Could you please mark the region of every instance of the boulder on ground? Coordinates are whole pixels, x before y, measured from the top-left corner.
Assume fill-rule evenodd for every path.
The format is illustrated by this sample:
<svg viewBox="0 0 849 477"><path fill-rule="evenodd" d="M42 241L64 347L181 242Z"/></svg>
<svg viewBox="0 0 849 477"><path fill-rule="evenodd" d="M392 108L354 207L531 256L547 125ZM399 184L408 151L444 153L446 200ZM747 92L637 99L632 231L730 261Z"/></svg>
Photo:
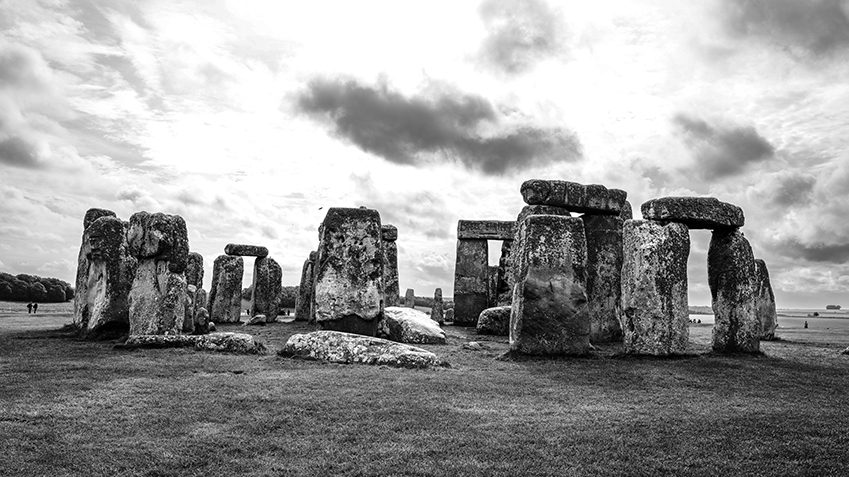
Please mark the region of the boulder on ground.
<svg viewBox="0 0 849 477"><path fill-rule="evenodd" d="M524 201L530 205L546 205L560 207L575 212L603 215L619 215L624 205L627 195L625 191L617 189L608 189L604 186L595 184L587 185L572 182L557 180L529 180L522 183L521 190Z"/></svg>
<svg viewBox="0 0 849 477"><path fill-rule="evenodd" d="M713 351L725 353L743 352L750 353L758 353L761 333L761 324L758 316L756 294L756 267L751 246L740 230L733 230L714 230L712 236L708 252L708 281L711 292L715 323L713 329Z"/></svg>
<svg viewBox="0 0 849 477"><path fill-rule="evenodd" d="M248 334L228 332L224 333L213 333L205 335L134 335L129 337L126 342L118 347L124 349L146 349L191 347L199 351L205 351L224 352L242 354L265 354L267 350L263 343L259 342L252 336Z"/></svg>
<svg viewBox="0 0 849 477"><path fill-rule="evenodd" d="M266 315L262 314L258 314L253 316L241 326L265 326L267 323L267 319Z"/></svg>
<svg viewBox="0 0 849 477"><path fill-rule="evenodd" d="M477 327L477 333L486 335L505 336L509 336L509 331L511 311L512 306L499 306L486 309L482 311L479 317Z"/></svg>
<svg viewBox="0 0 849 477"><path fill-rule="evenodd" d="M738 228L744 226L744 215L742 209L738 206L720 201L712 197L665 197L650 200L642 204L641 212L644 219L668 222L676 222L681 223L692 229L719 229Z"/></svg>
<svg viewBox="0 0 849 477"><path fill-rule="evenodd" d="M381 365L408 368L446 367L448 365L433 353L423 349L383 339L335 331L322 330L304 334L294 334L277 354L281 356L346 364L358 364Z"/></svg>
<svg viewBox="0 0 849 477"><path fill-rule="evenodd" d="M236 244L230 243L225 246L225 254L232 256L243 256L266 257L269 252L267 248L263 246L250 245L244 244Z"/></svg>
<svg viewBox="0 0 849 477"><path fill-rule="evenodd" d="M384 311L384 316L378 326L377 336L383 338L402 343L427 344L446 344L446 334L434 321L423 312L414 309L403 307L387 307Z"/></svg>

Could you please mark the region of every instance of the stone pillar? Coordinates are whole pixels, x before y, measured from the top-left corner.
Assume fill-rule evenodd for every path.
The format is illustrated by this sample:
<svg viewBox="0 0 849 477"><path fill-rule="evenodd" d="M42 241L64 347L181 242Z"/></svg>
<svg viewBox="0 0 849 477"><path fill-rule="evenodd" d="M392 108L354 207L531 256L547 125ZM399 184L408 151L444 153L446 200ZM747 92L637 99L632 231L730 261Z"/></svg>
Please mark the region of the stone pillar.
<svg viewBox="0 0 849 477"><path fill-rule="evenodd" d="M510 280L510 257L513 240L506 240L502 242L501 256L498 267L496 281L496 306L510 306L512 301L512 290Z"/></svg>
<svg viewBox="0 0 849 477"><path fill-rule="evenodd" d="M89 250L89 237L86 231L94 221L105 216L112 217L116 217L115 212L106 209L92 208L87 211L84 217L83 226L83 232L80 250L78 256L78 265L75 284L75 302L73 322L78 329L82 330L85 327L81 325L84 319L84 313L85 299L76 299L87 294L86 290L90 264L87 257Z"/></svg>
<svg viewBox="0 0 849 477"><path fill-rule="evenodd" d="M304 261L298 294L296 301L295 321L310 321L310 309L313 281L313 269L317 254L315 251L309 253L308 259Z"/></svg>
<svg viewBox="0 0 849 477"><path fill-rule="evenodd" d="M240 322L242 282L244 269L244 262L241 256L220 255L214 262L212 282L209 294L207 309L210 321L217 323L236 323Z"/></svg>
<svg viewBox="0 0 849 477"><path fill-rule="evenodd" d="M415 294L414 289L410 288L408 288L405 293L405 297L404 304L405 307L414 308L415 306Z"/></svg>
<svg viewBox="0 0 849 477"><path fill-rule="evenodd" d="M444 324L444 306L442 288L436 288L434 292L434 303L431 310L431 319L441 325Z"/></svg>
<svg viewBox="0 0 849 477"><path fill-rule="evenodd" d="M196 252L189 252L187 259L187 263L185 275L186 275L187 285L193 285L197 288L203 288L203 282L204 273L203 262L203 258L201 254Z"/></svg>
<svg viewBox="0 0 849 477"><path fill-rule="evenodd" d="M464 326L476 326L479 313L488 307L488 283L489 277L488 254L488 240L458 240L457 245L454 284L454 324Z"/></svg>
<svg viewBox="0 0 849 477"><path fill-rule="evenodd" d="M129 308L130 335L152 335L181 334L183 327L187 289L185 271L188 259L188 239L185 221L180 216L157 213L138 212L131 217L127 236L130 252L139 262L129 296Z"/></svg>
<svg viewBox="0 0 849 477"><path fill-rule="evenodd" d="M282 292L282 270L278 263L271 257L256 257L253 274L253 282L250 307L250 316L265 315L267 322L274 322L279 312L279 299Z"/></svg>
<svg viewBox="0 0 849 477"><path fill-rule="evenodd" d="M586 240L581 219L561 216L540 215L527 217L519 226L521 248L514 252L519 264L513 295L509 333L511 350L527 354L542 355L579 355L588 353L590 349L589 333L590 329L586 290Z"/></svg>
<svg viewBox="0 0 849 477"><path fill-rule="evenodd" d="M764 261L760 259L755 259L756 275L756 286L755 291L756 305L756 309L761 328L761 340L771 340L775 338L774 332L777 327L777 317L775 300L773 291L771 285L768 270Z"/></svg>
<svg viewBox="0 0 849 477"><path fill-rule="evenodd" d="M392 225L386 224L381 226L381 234L383 250L383 259L384 273L383 277L385 294L385 307L398 306L400 302L399 277L398 272L397 243L396 243L398 235L397 228Z"/></svg>
<svg viewBox="0 0 849 477"><path fill-rule="evenodd" d="M518 272L519 264L518 251L521 250L521 238L519 232L519 225L528 217L532 215L554 215L570 217L571 213L567 210L561 207L542 205L526 205L520 212L517 217L515 232L511 247L511 251L508 262L507 284L510 294L510 298L512 301L512 294Z"/></svg>
<svg viewBox="0 0 849 477"><path fill-rule="evenodd" d="M666 355L685 352L689 330L689 317L687 287L687 262L690 245L688 226L678 223L667 224L646 220L626 220L623 231L622 302L625 351L633 354Z"/></svg>
<svg viewBox="0 0 849 477"><path fill-rule="evenodd" d="M621 316L621 279L623 244L622 234L623 220L618 216L585 214L582 218L584 225L587 243L587 287L589 311L591 318L591 328L590 339L592 343L608 343L621 341L623 335L620 323Z"/></svg>
<svg viewBox="0 0 849 477"><path fill-rule="evenodd" d="M356 333L371 336L375 335L384 310L383 261L380 215L376 210L364 208L330 208L320 228L321 238L318 259L315 269L315 283L313 305L316 321L322 329Z"/></svg>
<svg viewBox="0 0 849 477"><path fill-rule="evenodd" d="M739 229L718 229L713 231L708 254L708 276L715 319L713 330L713 350L722 353L744 352L749 353L759 353L759 346L761 327L757 312L756 295L756 268L751 246Z"/></svg>
<svg viewBox="0 0 849 477"><path fill-rule="evenodd" d="M487 308L497 306L498 291L497 293L498 276L499 266L488 266L487 295Z"/></svg>

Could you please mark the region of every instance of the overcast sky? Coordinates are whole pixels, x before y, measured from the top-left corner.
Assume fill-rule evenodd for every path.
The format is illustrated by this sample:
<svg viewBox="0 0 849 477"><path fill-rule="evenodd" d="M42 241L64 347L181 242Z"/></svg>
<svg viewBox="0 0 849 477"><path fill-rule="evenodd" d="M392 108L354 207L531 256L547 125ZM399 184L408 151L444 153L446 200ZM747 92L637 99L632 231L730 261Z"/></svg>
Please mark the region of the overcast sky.
<svg viewBox="0 0 849 477"><path fill-rule="evenodd" d="M181 214L187 221L191 249L204 254L208 289L214 259L229 241L266 245L283 268L284 284L297 285L303 260L317 245L317 229L328 207L370 206L399 229L400 286L428 296L436 286L452 294L457 219L514 219L523 205L518 187L528 178L555 178L625 189L635 209L647 199L667 195L710 195L742 206L746 216L745 234L769 267L779 307L849 305L849 2L838 0L764 0L547 2L542 0L429 1L121 1L5 0L0 9L0 271L56 276L73 283L84 212L91 207L111 208L123 219L140 210ZM707 231L691 232L690 304L710 304L706 275ZM247 260L246 287L253 261Z"/></svg>

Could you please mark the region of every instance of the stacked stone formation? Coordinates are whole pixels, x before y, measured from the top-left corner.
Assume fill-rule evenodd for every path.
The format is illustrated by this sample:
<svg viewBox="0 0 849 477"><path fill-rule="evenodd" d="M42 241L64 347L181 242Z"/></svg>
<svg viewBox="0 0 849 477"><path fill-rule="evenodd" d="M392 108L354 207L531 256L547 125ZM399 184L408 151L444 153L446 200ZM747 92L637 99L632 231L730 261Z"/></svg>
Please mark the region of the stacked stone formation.
<svg viewBox="0 0 849 477"><path fill-rule="evenodd" d="M713 231L708 254L708 277L715 320L713 331L713 350L717 352L730 353L738 352L755 353L759 352L761 328L757 310L757 293L756 267L752 250L750 245L739 229L718 229Z"/></svg>
<svg viewBox="0 0 849 477"><path fill-rule="evenodd" d="M310 309L313 281L313 273L317 252L313 251L305 261L302 269L302 273L298 293L296 300L295 321L310 321Z"/></svg>
<svg viewBox="0 0 849 477"><path fill-rule="evenodd" d="M396 227L385 223L381 228L381 235L383 250L383 259L384 273L383 277L385 294L385 307L396 306L400 303L399 277L398 272L398 259L397 244L398 232Z"/></svg>
<svg viewBox="0 0 849 477"><path fill-rule="evenodd" d="M521 190L524 201L530 205L545 205L563 208L573 212L586 213L596 215L620 215L626 201L627 192L617 189L608 189L601 185L584 185L573 182L554 180L529 180L522 183Z"/></svg>
<svg viewBox="0 0 849 477"><path fill-rule="evenodd" d="M330 208L320 228L320 242L318 256L314 271L314 286L312 304L312 311L319 326L324 329L374 336L377 330L377 325L383 314L384 305L383 272L383 260L380 216L376 210L364 208Z"/></svg>
<svg viewBox="0 0 849 477"><path fill-rule="evenodd" d="M250 312L250 316L265 315L267 322L275 322L279 312L279 300L282 289L282 270L279 264L273 258L267 257L258 257L255 261L253 275L253 282L251 295Z"/></svg>
<svg viewBox="0 0 849 477"><path fill-rule="evenodd" d="M745 222L743 211L738 206L720 201L712 197L665 197L646 201L641 207L643 219L665 222L676 222L684 224L690 229L734 229L742 227Z"/></svg>
<svg viewBox="0 0 849 477"><path fill-rule="evenodd" d="M756 273L756 310L761 328L761 340L771 340L775 338L775 330L777 327L777 317L774 293L771 286L768 270L764 261L760 259L755 259Z"/></svg>
<svg viewBox="0 0 849 477"><path fill-rule="evenodd" d="M185 221L180 216L157 213L137 212L131 217L127 238L130 252L138 261L138 265L129 296L129 313L130 335L181 334L183 327L187 287L185 273L188 257L188 239Z"/></svg>
<svg viewBox="0 0 849 477"><path fill-rule="evenodd" d="M623 228L624 251L621 277L624 339L626 353L662 356L685 353L689 334L689 315L687 297L687 261L689 253L689 234L686 226L679 223L664 224L647 220L626 220Z"/></svg>
<svg viewBox="0 0 849 477"><path fill-rule="evenodd" d="M242 284L244 269L244 261L241 256L221 255L214 260L212 281L207 303L207 310L209 314L209 320L215 323L236 323L240 322Z"/></svg>
<svg viewBox="0 0 849 477"><path fill-rule="evenodd" d="M434 292L434 303L431 309L431 319L441 325L444 324L444 306L442 288L436 288Z"/></svg>
<svg viewBox="0 0 849 477"><path fill-rule="evenodd" d="M455 267L454 294L455 308L454 325L475 326L481 311L496 304L498 300L499 267L489 267L488 262L488 240L513 241L516 227L513 221L478 221L460 220L458 224L458 237ZM503 279L506 283L507 273L502 270ZM509 247L504 262L509 262ZM508 289L509 285L504 284L502 288ZM502 247L503 256L506 250Z"/></svg>
<svg viewBox="0 0 849 477"><path fill-rule="evenodd" d="M261 246L242 244L234 244L232 243L225 246L225 254L233 256L245 256L264 257L268 256L268 248Z"/></svg>
<svg viewBox="0 0 849 477"><path fill-rule="evenodd" d="M84 224L85 228L78 266L74 322L81 336L91 338L125 333L129 326L129 294L137 266L137 260L129 254L127 241L125 224L112 213L101 209L92 209L87 212Z"/></svg>
<svg viewBox="0 0 849 477"><path fill-rule="evenodd" d="M515 254L518 264L512 304L509 335L511 350L525 354L544 355L579 355L588 353L590 349L589 333L590 323L586 290L586 241L581 219L561 216L545 215L533 215L523 220L519 227L519 247Z"/></svg>

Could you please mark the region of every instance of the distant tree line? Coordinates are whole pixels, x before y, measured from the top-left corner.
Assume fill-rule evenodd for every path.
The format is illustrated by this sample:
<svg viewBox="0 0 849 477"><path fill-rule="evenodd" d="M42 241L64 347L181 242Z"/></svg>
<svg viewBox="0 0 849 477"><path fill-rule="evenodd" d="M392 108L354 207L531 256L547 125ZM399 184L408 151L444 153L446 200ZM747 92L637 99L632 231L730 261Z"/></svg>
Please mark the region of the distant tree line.
<svg viewBox="0 0 849 477"><path fill-rule="evenodd" d="M11 301L58 302L64 302L74 298L74 290L68 282L54 278L45 278L34 275L23 274L13 275L6 273L0 272L0 300Z"/></svg>

